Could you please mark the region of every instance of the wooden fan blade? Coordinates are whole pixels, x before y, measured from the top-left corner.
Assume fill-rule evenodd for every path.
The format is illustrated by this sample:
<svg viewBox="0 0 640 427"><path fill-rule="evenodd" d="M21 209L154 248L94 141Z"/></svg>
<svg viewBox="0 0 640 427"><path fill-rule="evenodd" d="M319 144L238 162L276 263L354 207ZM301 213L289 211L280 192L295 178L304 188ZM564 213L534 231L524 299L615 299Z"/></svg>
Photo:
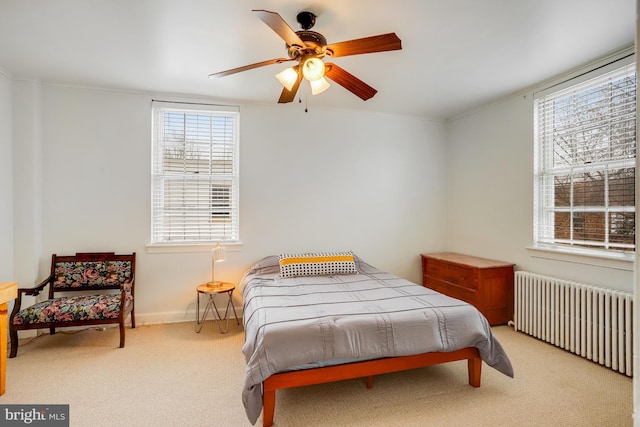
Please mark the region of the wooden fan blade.
<svg viewBox="0 0 640 427"><path fill-rule="evenodd" d="M329 45L326 48L334 53L330 56L336 57L372 53L385 51L398 50L402 49L401 41L395 33L389 33L380 35L340 42Z"/></svg>
<svg viewBox="0 0 640 427"><path fill-rule="evenodd" d="M285 87L282 92L278 101L278 103L287 103L293 101L298 90L303 76L301 72L298 67L298 77L291 90L290 91Z"/></svg>
<svg viewBox="0 0 640 427"><path fill-rule="evenodd" d="M283 63L284 62L291 61L294 59L282 58L278 58L269 60L232 69L216 73L210 74L208 78L218 77L222 77L260 67L275 64Z"/></svg>
<svg viewBox="0 0 640 427"><path fill-rule="evenodd" d="M252 10L258 17L284 40L288 46L299 46L305 49L306 45L286 22L278 13L264 10Z"/></svg>
<svg viewBox="0 0 640 427"><path fill-rule="evenodd" d="M365 101L374 96L377 92L377 90L343 69L332 63L325 63L325 76L340 85Z"/></svg>

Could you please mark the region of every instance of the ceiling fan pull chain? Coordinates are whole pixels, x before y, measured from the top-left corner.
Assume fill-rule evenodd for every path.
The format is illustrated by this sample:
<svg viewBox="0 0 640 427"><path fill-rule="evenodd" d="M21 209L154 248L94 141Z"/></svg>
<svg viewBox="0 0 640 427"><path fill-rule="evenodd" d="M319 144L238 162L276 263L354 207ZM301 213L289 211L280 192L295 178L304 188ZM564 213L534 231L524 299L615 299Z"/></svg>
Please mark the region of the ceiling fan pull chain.
<svg viewBox="0 0 640 427"><path fill-rule="evenodd" d="M308 102L306 97L305 99L305 113L309 112L308 111ZM300 105L302 103L302 99L300 95L298 103L299 101Z"/></svg>

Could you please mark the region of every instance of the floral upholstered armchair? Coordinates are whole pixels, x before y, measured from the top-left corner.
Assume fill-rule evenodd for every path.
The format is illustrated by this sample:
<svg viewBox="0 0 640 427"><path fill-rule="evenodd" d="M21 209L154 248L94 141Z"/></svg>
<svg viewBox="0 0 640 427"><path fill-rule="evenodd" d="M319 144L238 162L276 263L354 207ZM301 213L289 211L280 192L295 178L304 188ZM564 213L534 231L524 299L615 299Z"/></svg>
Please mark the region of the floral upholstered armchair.
<svg viewBox="0 0 640 427"><path fill-rule="evenodd" d="M10 357L15 357L17 353L19 330L50 328L50 334L55 334L55 329L59 327L100 325L105 324L120 324L120 347L124 347L125 337L125 319L131 314L131 326L135 329L134 292L135 254L117 255L111 251L99 253L78 253L74 256L52 256L51 273L44 281L32 288L18 288L18 295L9 322L11 345ZM37 296L44 290L48 285L48 299L24 308L21 307L23 295ZM93 291L90 293L77 291Z"/></svg>

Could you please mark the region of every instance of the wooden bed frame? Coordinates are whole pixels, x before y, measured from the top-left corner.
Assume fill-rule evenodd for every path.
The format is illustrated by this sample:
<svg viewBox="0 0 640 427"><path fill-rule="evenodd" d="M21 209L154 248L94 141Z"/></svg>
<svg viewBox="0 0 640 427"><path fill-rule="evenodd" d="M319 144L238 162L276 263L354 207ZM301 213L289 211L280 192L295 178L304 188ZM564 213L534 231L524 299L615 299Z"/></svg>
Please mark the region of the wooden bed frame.
<svg viewBox="0 0 640 427"><path fill-rule="evenodd" d="M276 390L364 377L367 378L367 388L373 387L373 375L395 372L466 359L468 363L468 383L474 387L480 387L482 362L477 348L469 347L451 352L435 352L406 356L386 358L304 370L279 373L275 374L264 380L263 385L263 427L269 427L273 425L276 397Z"/></svg>

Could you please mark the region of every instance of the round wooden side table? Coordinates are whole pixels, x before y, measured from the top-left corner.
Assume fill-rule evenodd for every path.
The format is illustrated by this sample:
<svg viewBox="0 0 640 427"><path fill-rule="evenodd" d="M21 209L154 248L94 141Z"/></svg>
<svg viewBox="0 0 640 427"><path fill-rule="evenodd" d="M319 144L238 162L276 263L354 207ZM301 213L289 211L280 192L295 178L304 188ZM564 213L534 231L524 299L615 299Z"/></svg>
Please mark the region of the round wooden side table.
<svg viewBox="0 0 640 427"><path fill-rule="evenodd" d="M199 333L209 312L212 312L220 333L225 334L229 331L230 311L230 307L233 311L238 326L239 322L235 308L232 301L232 296L235 286L233 283L225 282L216 282L215 286L208 284L202 284L197 287L196 327L195 328L196 332ZM221 316L215 302L215 296L218 294L227 294L227 303L224 316ZM208 296L207 303L201 319L200 315L200 298L201 294ZM226 328L223 330L220 323L226 319Z"/></svg>

